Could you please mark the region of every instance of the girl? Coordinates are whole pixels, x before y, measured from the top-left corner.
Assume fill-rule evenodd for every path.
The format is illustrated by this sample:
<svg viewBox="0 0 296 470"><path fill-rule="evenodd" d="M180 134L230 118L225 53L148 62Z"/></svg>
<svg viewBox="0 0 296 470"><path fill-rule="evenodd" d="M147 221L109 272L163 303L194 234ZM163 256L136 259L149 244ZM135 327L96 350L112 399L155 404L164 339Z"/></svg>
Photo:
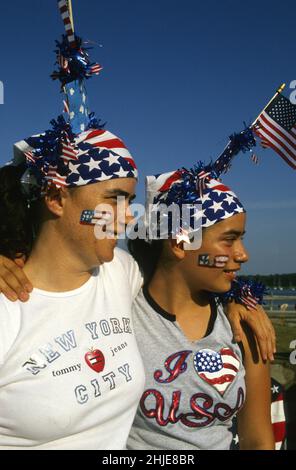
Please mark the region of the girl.
<svg viewBox="0 0 296 470"><path fill-rule="evenodd" d="M5 251L14 257L17 252L27 255L24 272L34 286L28 302L13 302L0 295L0 449L124 449L144 383L144 371L131 324L131 304L140 287L141 279L130 257L124 252L115 250L117 236L124 230L127 222L132 219L128 207L134 196L137 174L133 160L102 147L102 142L120 140L106 130L90 129L75 136L74 141L70 143L69 130L66 124L59 137L61 143L66 143L78 152L62 176L59 169L63 163L63 155L59 155L55 171L48 172L46 164L40 166L40 159L46 159L46 149L38 159L33 148L22 142L22 152L30 153L30 176L27 164L1 168L1 198L2 216L6 214L2 228L2 241ZM97 216L103 223L100 230L103 236L106 223L94 212L90 220L88 216L100 204L107 204L113 213L118 232L97 238L93 231L92 218ZM30 209L21 184L24 171L30 178ZM38 174L43 187L33 184ZM121 152L128 153L121 140ZM29 235L34 221L35 235ZM121 198L120 208L116 200L119 194ZM36 146L43 145L41 139Z"/></svg>
<svg viewBox="0 0 296 470"><path fill-rule="evenodd" d="M184 169L170 173L147 178L147 201L152 203L147 209L151 219L145 224L151 229L152 214L162 205L174 204L179 208L186 204L193 208L189 222L184 230L184 220L179 231L173 226L171 214L161 217L157 228L159 237L164 239L163 220L167 222L170 239L142 241L129 241L130 250L142 268L145 276L145 285L135 300L133 310L133 321L136 335L145 368L146 381L145 388L128 441L128 449L165 449L170 450L229 449L232 441L231 425L233 417L238 413L240 449L275 449L270 416L270 386L269 365L258 356L256 341L250 331L245 325L241 344L234 343L232 333L221 303L213 294L227 292L241 265L249 259L242 242L245 231L245 210L233 192L219 181L214 166L201 166L188 171ZM202 242L199 249L190 249L190 238L194 233L194 223L198 218L201 222ZM198 203L201 208L199 212L196 208Z"/></svg>

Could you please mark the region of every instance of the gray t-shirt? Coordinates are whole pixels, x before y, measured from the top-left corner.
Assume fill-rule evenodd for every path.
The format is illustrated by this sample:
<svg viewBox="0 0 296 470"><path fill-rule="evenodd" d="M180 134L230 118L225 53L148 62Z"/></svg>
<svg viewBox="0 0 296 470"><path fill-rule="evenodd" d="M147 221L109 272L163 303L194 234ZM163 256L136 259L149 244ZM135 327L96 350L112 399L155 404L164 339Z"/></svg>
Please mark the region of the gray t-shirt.
<svg viewBox="0 0 296 470"><path fill-rule="evenodd" d="M198 341L191 341L184 335L174 315L169 314L156 304L149 294L148 290L144 287L137 297L133 308L133 322L135 334L145 367L146 384L129 437L127 448L133 450L145 449L182 450L229 449L232 441L231 425L233 417L242 406L245 399L245 371L239 346L233 342L231 328L221 305L214 298L211 304L211 317L206 335Z"/></svg>

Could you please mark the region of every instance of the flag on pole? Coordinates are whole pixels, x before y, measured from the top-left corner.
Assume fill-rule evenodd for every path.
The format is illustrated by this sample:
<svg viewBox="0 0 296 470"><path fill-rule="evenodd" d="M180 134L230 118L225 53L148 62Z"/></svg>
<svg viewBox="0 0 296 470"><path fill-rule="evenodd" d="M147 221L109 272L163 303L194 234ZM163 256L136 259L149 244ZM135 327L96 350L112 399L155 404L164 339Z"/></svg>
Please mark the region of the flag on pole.
<svg viewBox="0 0 296 470"><path fill-rule="evenodd" d="M253 128L254 132L261 140L261 145L265 148L272 148L291 168L296 169L296 105L294 105L285 97L279 93L276 97L262 112L259 116Z"/></svg>
<svg viewBox="0 0 296 470"><path fill-rule="evenodd" d="M69 43L73 48L75 45L75 40L74 29L72 13L71 8L71 2L70 4L65 0L58 0L58 5L61 15L65 28Z"/></svg>

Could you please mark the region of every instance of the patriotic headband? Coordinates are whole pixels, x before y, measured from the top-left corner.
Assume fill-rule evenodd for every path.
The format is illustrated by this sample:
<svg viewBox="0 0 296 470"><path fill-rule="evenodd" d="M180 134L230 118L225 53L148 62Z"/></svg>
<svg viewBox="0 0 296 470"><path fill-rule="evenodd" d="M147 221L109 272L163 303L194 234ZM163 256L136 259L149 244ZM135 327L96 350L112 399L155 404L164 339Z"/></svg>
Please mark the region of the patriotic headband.
<svg viewBox="0 0 296 470"><path fill-rule="evenodd" d="M171 234L176 235L179 240L183 240L189 243L189 234L193 232L196 225L196 221L200 220L200 227L208 227L220 221L228 218L238 213L246 212L234 192L229 188L213 177L210 172L205 172L201 167L188 170L184 168L176 171L159 175L146 177L146 205L149 214L158 209L163 204L168 207L174 204L180 207L180 215L183 204L188 206L190 211L190 216L186 224L182 223L181 228L181 233L176 232L172 224L172 215L168 213L168 222L163 221L165 230L167 222L170 235ZM160 226L160 238L163 232Z"/></svg>
<svg viewBox="0 0 296 470"><path fill-rule="evenodd" d="M179 240L190 242L190 235L196 228L196 221L199 220L199 228L207 227L240 213L245 212L245 209L233 191L221 182L219 176L229 170L232 159L241 151L245 152L250 150L255 144L253 135L248 127L240 133L231 135L229 143L217 160L213 163L206 165L200 162L191 169L182 168L176 171L153 176L146 177L146 226L150 227L150 234L153 229L151 225L152 213L159 210L162 204L166 206L178 205L181 213L182 206L186 205L189 209L189 215L184 224L182 219L179 227L174 227L172 214L168 212L166 217L160 218L157 237L162 238L167 233L175 236Z"/></svg>
<svg viewBox="0 0 296 470"><path fill-rule="evenodd" d="M117 178L126 178L130 177L137 178L138 174L135 163L128 150L122 140L107 130L101 129L91 129L76 135L70 134L65 121L60 117L59 121L54 123L55 129L19 142L14 145L14 162L25 157L28 170L22 178L23 182L43 189L51 183L58 187L76 187Z"/></svg>
<svg viewBox="0 0 296 470"><path fill-rule="evenodd" d="M98 74L102 68L99 64L91 62L88 53L88 49L83 46L83 41L74 34L69 7L70 3L65 0L59 0L58 5L65 28L66 33L62 38L61 42L56 41L57 48L56 52L58 69L52 74L52 78L59 80L65 97L64 102L64 114L51 121L52 128L40 134L25 139L15 144L13 165L25 162L27 168L21 180L27 197L31 199L36 199L48 185L53 184L57 187L75 187L112 179L132 177L137 178L138 174L135 162L121 139L109 132L89 110L85 81L93 75Z"/></svg>

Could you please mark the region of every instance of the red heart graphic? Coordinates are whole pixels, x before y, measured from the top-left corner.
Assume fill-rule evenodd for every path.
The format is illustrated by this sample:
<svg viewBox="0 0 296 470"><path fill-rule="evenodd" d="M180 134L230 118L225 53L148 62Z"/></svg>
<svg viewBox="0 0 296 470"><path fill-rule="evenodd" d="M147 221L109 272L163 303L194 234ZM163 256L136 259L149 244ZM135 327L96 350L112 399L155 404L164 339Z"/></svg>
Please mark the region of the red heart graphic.
<svg viewBox="0 0 296 470"><path fill-rule="evenodd" d="M194 356L194 367L199 377L217 390L222 397L227 389L236 377L240 367L240 361L232 349L226 347L217 352L209 349L200 349Z"/></svg>
<svg viewBox="0 0 296 470"><path fill-rule="evenodd" d="M96 349L97 350L91 350L85 354L85 360L88 366L93 370L98 373L104 370L105 364L105 359L103 354L100 350Z"/></svg>

